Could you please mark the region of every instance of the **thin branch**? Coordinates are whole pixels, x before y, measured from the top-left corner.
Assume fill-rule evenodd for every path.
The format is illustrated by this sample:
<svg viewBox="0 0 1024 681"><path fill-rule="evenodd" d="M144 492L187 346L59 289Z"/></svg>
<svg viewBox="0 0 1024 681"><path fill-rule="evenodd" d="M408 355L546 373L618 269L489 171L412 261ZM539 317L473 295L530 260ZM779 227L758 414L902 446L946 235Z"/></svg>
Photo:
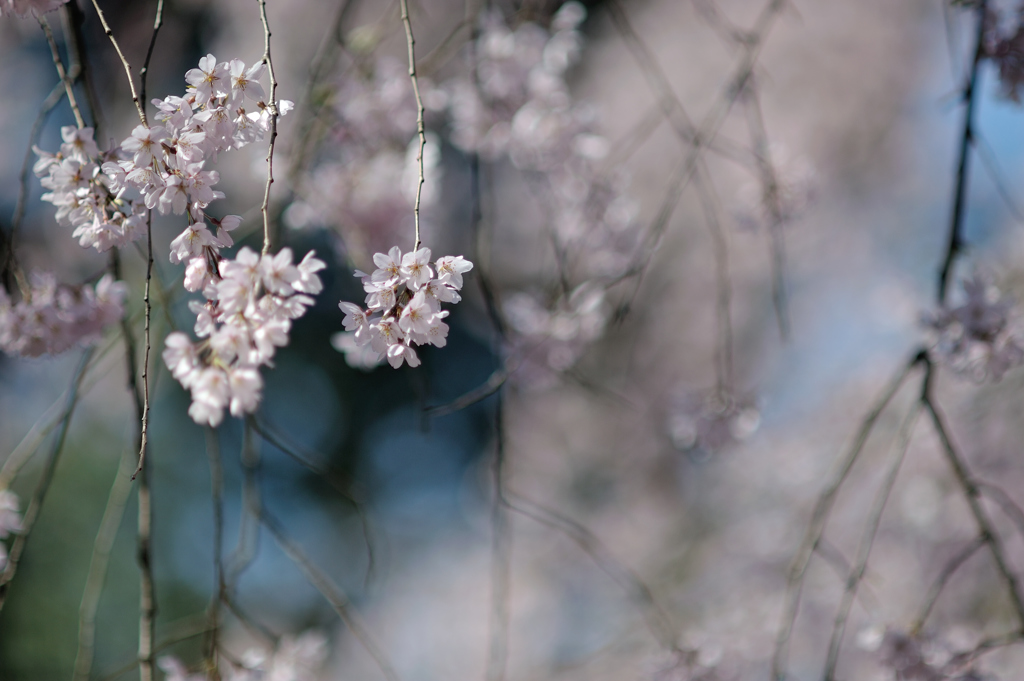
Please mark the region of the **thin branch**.
<svg viewBox="0 0 1024 681"><path fill-rule="evenodd" d="M78 644L72 681L89 681L95 650L96 616L106 577L110 554L124 515L126 504L132 487L131 473L134 468L134 453L132 449L126 448L110 490L102 518L93 545L88 574L79 609Z"/></svg>
<svg viewBox="0 0 1024 681"><path fill-rule="evenodd" d="M946 585L955 572L975 553L986 544L985 539L979 536L950 559L943 568L935 582L930 589L919 614L915 619L909 630L911 636L915 636L919 633Z"/></svg>
<svg viewBox="0 0 1024 681"><path fill-rule="evenodd" d="M418 169L418 179L414 206L415 238L413 251L419 250L421 242L420 235L420 210L423 185L425 181L424 172L424 150L426 143L424 118L425 111L420 92L417 74L414 46L415 42L408 6L408 0L400 0L401 16L405 29L409 69L409 75L412 85L417 108L417 132L419 140L419 145L417 157Z"/></svg>
<svg viewBox="0 0 1024 681"><path fill-rule="evenodd" d="M1014 611L1020 626L1024 630L1024 600L1016 576L1010 567L1000 538L980 502L980 492L978 486L974 483L960 454L954 445L943 418L931 395L931 364L929 363L924 387L922 391L921 401L927 409L942 444L942 450L967 501L971 512L978 526L982 538L990 548L996 566L1006 584Z"/></svg>
<svg viewBox="0 0 1024 681"><path fill-rule="evenodd" d="M748 123L755 147L754 151L763 189L762 201L768 212L767 236L771 255L772 289L772 299L778 327L783 340L788 339L790 332L787 297L785 286L786 255L783 229L786 218L782 210L780 188L777 174L771 160L771 154L766 127L755 80L752 75L747 81L743 91Z"/></svg>
<svg viewBox="0 0 1024 681"><path fill-rule="evenodd" d="M958 167L955 185L955 192L947 247L943 263L939 275L937 298L940 306L945 303L949 285L949 279L954 261L964 246L962 234L966 202L969 154L973 137L973 122L974 112L979 92L980 65L985 56L984 31L987 0L981 0L977 5L977 34L973 61L962 96L966 104L962 134L960 139Z"/></svg>
<svg viewBox="0 0 1024 681"><path fill-rule="evenodd" d="M1015 219L1019 222L1024 222L1024 213L1017 204L1005 182L994 151L985 138L977 131L972 131L972 140L974 147L977 151L985 169L989 172L990 177L995 185L998 193Z"/></svg>
<svg viewBox="0 0 1024 681"><path fill-rule="evenodd" d="M656 601L650 588L631 570L619 562L605 545L585 526L552 509L529 500L513 492L506 487L506 497L509 508L537 522L562 533L575 542L595 563L600 569L629 594L638 605L648 628L654 637L666 651L677 652L676 628L668 614Z"/></svg>
<svg viewBox="0 0 1024 681"><path fill-rule="evenodd" d="M976 479L975 484L979 489L983 495L987 496L997 503L1003 511L1016 526L1018 532L1024 540L1024 511L1005 490L991 483L986 482Z"/></svg>
<svg viewBox="0 0 1024 681"><path fill-rule="evenodd" d="M140 71L140 97L143 109L146 107L146 96L148 73L158 34L162 26L163 20L164 0L158 0L155 15L152 32L143 65Z"/></svg>
<svg viewBox="0 0 1024 681"><path fill-rule="evenodd" d="M493 500L491 517L492 535L492 561L490 633L490 646L486 677L487 681L504 681L507 672L510 617L509 611L511 558L513 537L509 514L509 505L506 495L505 472L506 462L503 402L499 393L495 409L495 452L492 468Z"/></svg>
<svg viewBox="0 0 1024 681"><path fill-rule="evenodd" d="M59 50L48 22L45 16L36 18L37 19L46 37L50 50L54 65L63 84L65 92L75 118L77 127L81 129L86 127L74 91L73 84L65 69L60 55Z"/></svg>
<svg viewBox="0 0 1024 681"><path fill-rule="evenodd" d="M147 211L147 264L144 294L144 354L142 370L142 396L143 400L140 421L140 428L138 458L138 462L136 470L132 477L133 481L140 472L145 462L148 438L148 429L150 406L150 395L149 372L151 344L151 313L152 309L150 293L154 261L153 252L152 225L152 211Z"/></svg>
<svg viewBox="0 0 1024 681"><path fill-rule="evenodd" d="M220 605L225 601L227 590L224 577L223 552L224 511L223 504L223 469L217 431L213 428L205 427L206 448L210 470L213 523L213 555L214 581L211 599L207 612L209 633L206 650L207 669L217 670L217 657L220 622Z"/></svg>
<svg viewBox="0 0 1024 681"><path fill-rule="evenodd" d="M77 82L80 78L83 84L87 103L91 114L94 131L94 139L102 139L103 118L100 104L88 63L88 56L84 48L85 40L83 28L85 19L83 11L77 2L67 2L61 6L61 19L69 60L69 74L73 73L78 75L72 77L72 81Z"/></svg>
<svg viewBox="0 0 1024 681"><path fill-rule="evenodd" d="M269 215L269 208L271 187L274 182L273 171L273 157L278 133L277 126L279 113L276 95L278 85L271 55L271 34L266 12L266 0L258 0L260 16L264 31L264 45L265 49L262 59L268 70L270 81L270 101L268 105L270 113L270 132L268 150L266 158L267 168L267 178L261 212L263 222L264 240L262 251L263 255L269 253L271 246L271 239Z"/></svg>
<svg viewBox="0 0 1024 681"><path fill-rule="evenodd" d="M49 456L46 461L32 497L23 517L22 526L13 543L9 552L6 566L0 577L0 610L2 610L9 592L11 582L15 577L25 546L39 516L66 441L67 434L74 409L78 401L79 387L94 350L90 349L84 352L72 380L72 387L69 391L65 407L65 416L62 421Z"/></svg>
<svg viewBox="0 0 1024 681"><path fill-rule="evenodd" d="M122 64L126 74L133 102L135 106L141 122L144 126L148 127L148 122L144 107L136 90L134 79L129 63L125 57L118 42L114 36L102 10L99 5L97 0L92 0L92 3L106 35L110 41Z"/></svg>
<svg viewBox="0 0 1024 681"><path fill-rule="evenodd" d="M496 369L483 384L465 393L449 403L427 408L424 412L425 418L436 418L460 411L482 401L498 392L507 381L511 372L506 369Z"/></svg>
<svg viewBox="0 0 1024 681"><path fill-rule="evenodd" d="M915 402L902 424L899 432L896 453L870 510L858 551L856 563L850 572L835 619L823 676L826 681L834 681L836 667L848 618L860 583L865 573L882 515L889 499L899 471L909 447L911 436L921 410L921 403Z"/></svg>
<svg viewBox="0 0 1024 681"><path fill-rule="evenodd" d="M325 457L299 452L299 447L293 443L264 419L254 416L251 420L252 429L265 441L326 481L343 498L353 506L360 520L363 537L367 549L368 561L365 582L369 584L375 571L377 551L369 516L366 511L364 502L357 497L352 488L353 484L350 479L343 480L340 476L313 459Z"/></svg>
<svg viewBox="0 0 1024 681"><path fill-rule="evenodd" d="M719 398L726 399L732 393L734 376L733 369L733 337L731 319L731 282L729 274L729 261L728 244L720 222L720 208L711 178L705 163L701 163L702 168L698 172L694 180L708 230L713 244L716 299L716 359L715 363L716 385Z"/></svg>
<svg viewBox="0 0 1024 681"><path fill-rule="evenodd" d="M784 609L773 653L771 678L775 681L785 681L790 636L794 626L799 607L804 579L811 559L822 536L838 492L864 448L879 418L896 394L913 368L928 359L922 350L902 366L899 372L886 388L873 407L861 423L850 447L843 457L838 461L831 480L816 501L807 532L790 568L787 583Z"/></svg>
<svg viewBox="0 0 1024 681"><path fill-rule="evenodd" d="M308 558L295 542L290 539L282 526L265 508L260 508L260 521L272 535L276 543L300 570L309 582L324 598L331 606L375 662L388 681L399 681L399 678L385 652L373 641L347 596L341 590L327 575Z"/></svg>

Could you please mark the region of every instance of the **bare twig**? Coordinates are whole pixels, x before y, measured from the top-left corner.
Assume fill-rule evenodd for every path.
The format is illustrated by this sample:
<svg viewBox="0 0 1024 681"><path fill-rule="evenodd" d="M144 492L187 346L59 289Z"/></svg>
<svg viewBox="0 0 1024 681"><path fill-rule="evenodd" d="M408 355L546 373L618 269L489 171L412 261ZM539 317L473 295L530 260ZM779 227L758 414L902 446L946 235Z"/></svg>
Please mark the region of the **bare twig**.
<svg viewBox="0 0 1024 681"><path fill-rule="evenodd" d="M279 113L276 95L278 85L271 55L271 34L266 12L266 0L258 0L260 16L264 31L264 45L265 49L262 59L267 68L270 80L270 101L268 105L270 116L270 130L268 150L266 159L267 167L267 179L261 211L263 221L264 237L262 252L265 256L270 251L271 243L269 208L271 187L274 181L273 172L273 157L278 133L277 126Z"/></svg>
<svg viewBox="0 0 1024 681"><path fill-rule="evenodd" d="M912 369L928 359L922 350L902 366L898 374L890 383L862 422L849 449L838 462L830 481L818 498L813 510L808 530L789 571L783 614L773 653L771 678L775 681L785 681L789 641L799 607L804 579L811 559L822 536L838 492L864 448L880 416L894 397Z"/></svg>
<svg viewBox="0 0 1024 681"><path fill-rule="evenodd" d="M966 104L963 129L960 141L958 167L955 185L955 192L947 248L939 276L937 298L940 306L945 303L949 285L949 279L954 261L963 248L962 231L966 202L969 154L973 137L973 118L979 91L980 65L985 55L984 35L987 0L980 0L976 6L977 24L977 35L973 60L962 96Z"/></svg>
<svg viewBox="0 0 1024 681"><path fill-rule="evenodd" d="M890 496L902 463L908 450L913 430L921 410L921 405L915 402L900 428L896 453L870 510L858 551L856 562L849 574L835 619L823 676L826 681L834 681L836 667L848 618L857 590L866 571L869 558L884 509Z"/></svg>
<svg viewBox="0 0 1024 681"><path fill-rule="evenodd" d="M133 481L140 472L145 462L148 438L148 428L150 405L150 395L149 372L151 344L151 313L152 309L150 293L154 260L153 255L152 224L152 212L147 210L147 262L146 279L144 293L144 353L142 371L142 406L140 418L140 424L138 462L136 470L132 477Z"/></svg>
<svg viewBox="0 0 1024 681"><path fill-rule="evenodd" d="M492 536L492 561L490 635L490 647L486 677L487 681L503 681L506 676L508 656L510 581L511 559L513 535L508 511L509 506L505 490L505 455L504 414L502 396L499 392L495 409L494 425L495 431L495 452L492 468L493 499L491 516Z"/></svg>
<svg viewBox="0 0 1024 681"><path fill-rule="evenodd" d="M922 628L948 581L959 568L986 543L983 537L978 537L949 560L943 568L935 582L929 591L920 613L915 619L910 628L909 632L911 636L916 636Z"/></svg>
<svg viewBox="0 0 1024 681"><path fill-rule="evenodd" d="M217 671L217 657L220 622L220 606L226 599L226 586L222 554L224 521L223 496L223 469L217 430L207 427L205 430L206 446L210 470L213 520L213 553L214 581L212 594L207 614L209 635L207 639L206 656L207 668Z"/></svg>
<svg viewBox="0 0 1024 681"><path fill-rule="evenodd" d="M981 537L989 547L997 568L1006 584L1012 605L1020 627L1024 630L1024 600L1016 576L1012 570L1006 556L1001 539L980 502L980 490L971 477L961 456L953 443L948 429L940 412L931 395L931 363L927 363L928 371L922 391L921 401L928 411L942 445L942 450L967 501L972 515L977 523Z"/></svg>
<svg viewBox="0 0 1024 681"><path fill-rule="evenodd" d="M320 592L364 648L372 657L388 681L400 681L398 676L386 654L372 639L349 599L331 579L307 557L295 542L290 539L283 527L265 508L260 508L260 520L274 538L275 542L300 570L310 584Z"/></svg>
<svg viewBox="0 0 1024 681"><path fill-rule="evenodd" d="M110 554L124 515L125 508L131 489L131 473L134 469L134 450L126 448L115 477L93 545L88 574L79 610L78 648L76 653L73 681L89 681L95 650L96 616L106 577Z"/></svg>
<svg viewBox="0 0 1024 681"><path fill-rule="evenodd" d="M705 163L701 163L702 168L698 172L694 181L703 211L707 227L713 243L716 296L716 328L717 334L715 370L717 391L719 399L727 399L733 389L733 343L731 317L731 283L729 273L729 261L728 244L719 219L720 211L712 180Z"/></svg>
<svg viewBox="0 0 1024 681"><path fill-rule="evenodd" d="M49 456L46 461L32 497L22 519L22 527L11 546L6 566L0 577L0 611L2 609L10 589L10 584L16 574L23 551L40 513L66 441L67 434L79 393L78 389L93 352L93 348L84 352L72 380L72 387L68 393L65 410L60 429L56 436Z"/></svg>
<svg viewBox="0 0 1024 681"><path fill-rule="evenodd" d="M133 102L135 106L140 119L143 125L148 127L148 122L143 103L140 99L135 86L134 79L130 65L123 53L119 44L115 37L97 0L92 0L92 3L106 35L110 41L122 64L126 74Z"/></svg>
<svg viewBox="0 0 1024 681"><path fill-rule="evenodd" d="M73 113L75 118L76 124L79 129L86 127L75 95L72 81L65 69L60 55L59 50L48 22L45 16L41 17L37 17L39 23L46 37L51 53L54 65L60 78Z"/></svg>
<svg viewBox="0 0 1024 681"><path fill-rule="evenodd" d="M467 392L449 403L427 408L423 414L428 418L434 418L444 416L459 411L479 402L499 392L510 376L510 371L506 369L496 369L483 384Z"/></svg>
<svg viewBox="0 0 1024 681"><path fill-rule="evenodd" d="M147 82L150 64L156 42L157 36L162 26L163 13L164 9L164 0L158 0L153 25L153 29L142 68L140 70L140 97L143 109L146 107L146 98Z"/></svg>
<svg viewBox="0 0 1024 681"><path fill-rule="evenodd" d="M755 155L762 185L762 201L768 213L768 222L766 231L771 255L772 289L772 299L778 327L783 340L789 339L789 328L788 307L785 286L786 253L783 229L786 218L783 212L778 177L772 162L768 137L755 79L751 76L747 81L743 90L748 122L755 148Z"/></svg>
<svg viewBox="0 0 1024 681"><path fill-rule="evenodd" d="M413 251L419 250L421 242L420 237L420 210L423 185L425 181L424 172L424 150L426 142L424 117L425 111L420 92L417 74L414 46L415 42L408 6L408 0L400 0L401 16L405 28L409 69L409 75L412 85L417 108L417 130L419 145L417 157L418 169L418 179L414 206L415 238Z"/></svg>
<svg viewBox="0 0 1024 681"><path fill-rule="evenodd" d="M608 577L626 591L638 605L648 628L655 639L667 652L677 652L676 628L668 614L655 599L652 590L630 569L619 562L605 545L585 526L550 508L529 500L513 492L506 487L506 497L509 508L539 523L564 534L578 545Z"/></svg>

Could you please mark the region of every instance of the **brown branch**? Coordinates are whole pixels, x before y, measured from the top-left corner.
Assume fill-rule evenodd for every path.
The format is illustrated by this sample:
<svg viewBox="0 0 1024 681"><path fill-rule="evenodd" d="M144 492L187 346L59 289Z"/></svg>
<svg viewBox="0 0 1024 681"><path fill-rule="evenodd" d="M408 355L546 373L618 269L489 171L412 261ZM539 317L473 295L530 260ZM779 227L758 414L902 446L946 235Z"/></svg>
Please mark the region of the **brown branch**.
<svg viewBox="0 0 1024 681"><path fill-rule="evenodd" d="M864 448L879 418L894 397L912 369L928 359L922 350L902 366L899 372L886 388L871 410L862 421L850 447L837 463L832 478L816 501L805 537L790 568L787 580L784 609L773 653L771 678L775 681L785 681L789 641L795 622L799 607L804 579L815 548L821 540L838 492Z"/></svg>
<svg viewBox="0 0 1024 681"><path fill-rule="evenodd" d="M413 252L419 250L421 242L420 235L420 210L423 185L425 181L424 172L424 150L426 143L424 118L425 111L420 92L417 73L414 47L415 43L408 6L408 0L400 0L401 16L405 29L409 68L408 72L412 85L417 108L417 132L419 140L419 147L417 157L418 168L419 172L414 207L415 237Z"/></svg>
<svg viewBox="0 0 1024 681"><path fill-rule="evenodd" d="M70 423L79 395L79 387L94 350L90 348L84 352L72 380L65 407L65 415L61 422L61 427L56 436L49 456L44 464L43 470L22 520L22 526L11 547L5 568L0 576L0 610L2 610L9 592L11 582L16 575L20 559L40 513L51 484L59 460L65 444Z"/></svg>
<svg viewBox="0 0 1024 681"><path fill-rule="evenodd" d="M275 541L286 555L299 569L310 583L327 601L363 647L372 657L383 674L388 681L399 681L399 678L386 654L374 642L348 598L330 578L306 556L296 543L289 538L283 527L265 508L260 508L260 521L272 535Z"/></svg>
<svg viewBox="0 0 1024 681"><path fill-rule="evenodd" d="M986 543L983 537L978 537L949 560L943 568L935 582L929 591L920 613L915 619L909 630L911 636L918 635L947 583L957 570Z"/></svg>
<svg viewBox="0 0 1024 681"><path fill-rule="evenodd" d="M941 414L931 395L931 372L932 366L929 362L924 387L922 391L921 401L928 411L942 445L942 450L967 501L972 515L977 523L981 537L989 547L997 568L1006 584L1019 626L1024 630L1024 600L1016 577L1009 564L1000 538L980 502L980 490L973 480L960 454L953 443L947 427Z"/></svg>
<svg viewBox="0 0 1024 681"><path fill-rule="evenodd" d="M882 485L869 512L863 535L858 550L856 563L850 571L845 589L835 619L823 676L826 681L834 681L836 667L848 618L860 583L864 576L880 522L903 461L908 450L913 430L921 410L921 404L915 403L901 425L896 452Z"/></svg>
<svg viewBox="0 0 1024 681"><path fill-rule="evenodd" d="M263 222L264 240L262 251L263 255L269 253L271 246L271 237L269 219L269 208L271 187L274 182L273 171L273 159L278 132L277 125L279 115L278 104L276 96L278 86L271 56L271 34L266 13L266 0L258 0L260 16L264 31L264 44L265 50L261 61L267 66L270 82L270 101L268 105L270 113L270 136L266 160L267 166L267 178L261 210Z"/></svg>
<svg viewBox="0 0 1024 681"><path fill-rule="evenodd" d="M122 64L126 74L133 102L135 106L140 119L143 125L148 127L148 122L144 107L136 90L134 79L129 63L125 57L118 42L114 36L102 10L99 5L97 0L92 0L92 3L106 35L110 41Z"/></svg>

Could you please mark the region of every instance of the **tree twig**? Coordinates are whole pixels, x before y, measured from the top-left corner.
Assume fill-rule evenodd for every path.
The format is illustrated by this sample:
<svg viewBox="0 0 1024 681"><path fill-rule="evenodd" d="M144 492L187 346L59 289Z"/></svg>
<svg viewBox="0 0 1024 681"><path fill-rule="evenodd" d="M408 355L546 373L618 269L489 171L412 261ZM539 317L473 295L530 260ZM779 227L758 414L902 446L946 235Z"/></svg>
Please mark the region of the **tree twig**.
<svg viewBox="0 0 1024 681"><path fill-rule="evenodd" d="M415 41L408 6L408 0L400 0L401 16L405 29L409 68L408 72L412 85L417 108L417 130L419 145L417 156L418 170L418 177L414 207L415 237L413 252L419 250L421 242L420 235L420 210L423 185L425 181L424 172L424 150L426 142L424 117L425 111L420 92L415 59Z"/></svg>
<svg viewBox="0 0 1024 681"><path fill-rule="evenodd" d="M920 403L915 402L902 424L898 435L897 450L869 513L857 554L856 562L849 574L842 598L835 618L825 667L823 675L825 681L834 681L836 667L848 618L860 583L864 575L882 516L909 446L913 430L921 410Z"/></svg>
<svg viewBox="0 0 1024 681"><path fill-rule="evenodd" d="M88 574L79 610L78 647L75 660L73 681L86 681L90 678L95 649L96 617L106 577L111 551L124 515L125 508L131 489L131 472L134 468L134 450L126 447L110 491L102 518L93 545Z"/></svg>
<svg viewBox="0 0 1024 681"><path fill-rule="evenodd" d="M79 395L78 389L93 352L91 348L84 352L72 380L72 387L69 391L65 407L65 415L61 422L61 426L56 436L49 456L44 464L43 470L22 520L22 527L11 546L8 556L6 567L0 575L0 610L2 610L9 592L11 582L16 575L20 559L46 499L58 462L63 451L70 423Z"/></svg>
<svg viewBox="0 0 1024 681"><path fill-rule="evenodd" d="M789 641L795 622L801 597L804 578L816 547L822 536L838 492L864 448L879 418L897 393L912 369L927 360L923 349L900 368L899 372L888 385L871 410L862 421L850 447L837 463L830 481L817 499L806 534L789 570L782 618L773 653L771 678L775 681L785 681Z"/></svg>
<svg viewBox="0 0 1024 681"><path fill-rule="evenodd" d="M271 32L267 18L266 9L266 0L258 0L260 16L264 31L264 53L261 61L267 66L270 82L270 101L268 105L270 116L270 130L268 152L266 157L267 169L267 178L261 210L264 231L263 256L270 252L271 246L271 240L269 210L271 187L274 182L273 171L273 160L276 141L278 134L277 126L279 114L278 104L276 96L278 84L275 73L271 53Z"/></svg>

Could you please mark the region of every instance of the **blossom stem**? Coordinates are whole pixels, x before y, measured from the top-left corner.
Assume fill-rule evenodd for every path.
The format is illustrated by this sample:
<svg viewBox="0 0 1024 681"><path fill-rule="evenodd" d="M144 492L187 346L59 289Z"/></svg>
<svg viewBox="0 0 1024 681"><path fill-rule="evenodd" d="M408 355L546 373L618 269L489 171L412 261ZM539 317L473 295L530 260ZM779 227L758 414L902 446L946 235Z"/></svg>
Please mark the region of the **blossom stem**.
<svg viewBox="0 0 1024 681"><path fill-rule="evenodd" d="M415 43L408 6L408 0L400 0L401 16L405 28L410 78L417 107L417 130L419 145L417 157L418 169L418 179L414 207L415 239L413 251L419 250L421 242L420 233L420 214L422 194L422 189L425 181L424 172L424 149L426 144L424 116L425 118L425 110L420 92L417 73L414 47Z"/></svg>
<svg viewBox="0 0 1024 681"><path fill-rule="evenodd" d="M38 17L39 23L46 37L50 48L52 59L62 83L70 105L75 118L77 127L81 129L85 127L85 123L78 104L76 97L74 93L73 84L65 69L60 55L59 50L48 22L44 17Z"/></svg>
<svg viewBox="0 0 1024 681"><path fill-rule="evenodd" d="M966 104L963 130L960 141L958 166L954 199L947 248L939 276L937 297L940 306L945 305L949 284L949 279L954 261L963 248L962 226L964 221L969 165L969 154L973 141L973 120L979 89L980 65L985 55L984 35L987 4L986 0L982 0L977 7L977 33L975 51L970 72L962 96Z"/></svg>
<svg viewBox="0 0 1024 681"><path fill-rule="evenodd" d="M268 150L266 159L267 167L267 178L261 212L263 221L264 239L262 254L266 255L271 249L271 240L269 214L269 207L271 187L274 181L273 172L273 159L277 135L277 122L279 114L276 96L278 84L276 78L271 55L271 33L267 17L265 0L258 0L261 21L264 29L264 42L265 50L262 59L268 70L270 81L270 101L268 105L270 112L270 130Z"/></svg>
<svg viewBox="0 0 1024 681"><path fill-rule="evenodd" d="M98 0L92 0L92 3L106 35L110 41L122 64L126 74L133 102L135 106L140 119L143 125L148 127L148 120L142 102L136 89L130 65L126 58L107 21L103 12L98 3Z"/></svg>

